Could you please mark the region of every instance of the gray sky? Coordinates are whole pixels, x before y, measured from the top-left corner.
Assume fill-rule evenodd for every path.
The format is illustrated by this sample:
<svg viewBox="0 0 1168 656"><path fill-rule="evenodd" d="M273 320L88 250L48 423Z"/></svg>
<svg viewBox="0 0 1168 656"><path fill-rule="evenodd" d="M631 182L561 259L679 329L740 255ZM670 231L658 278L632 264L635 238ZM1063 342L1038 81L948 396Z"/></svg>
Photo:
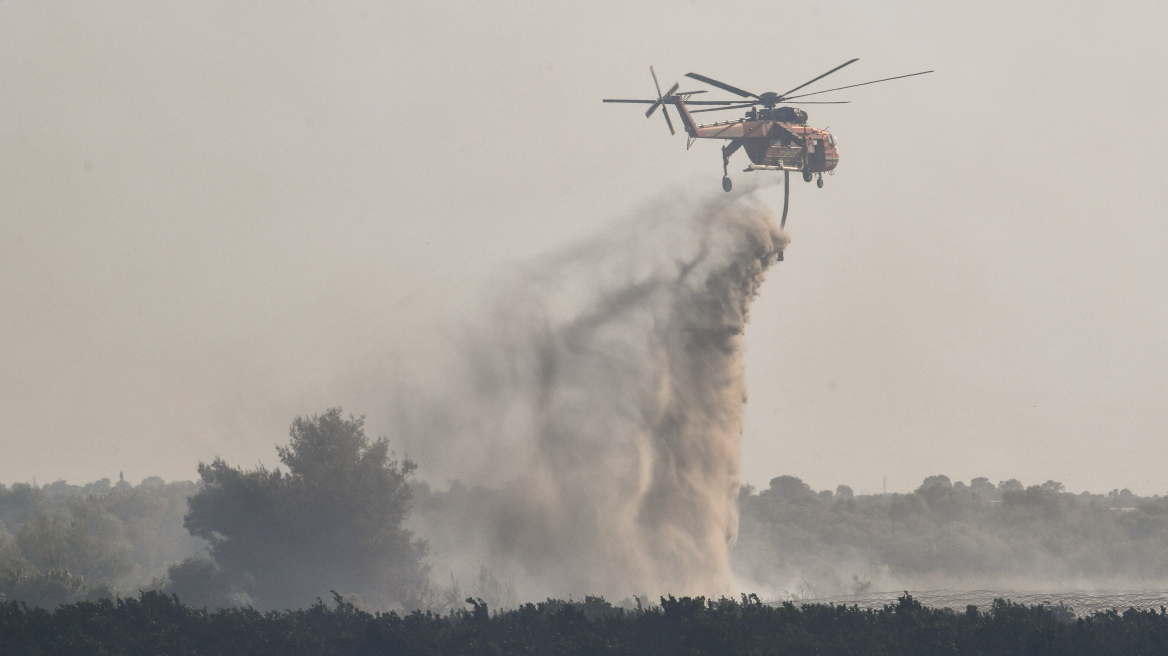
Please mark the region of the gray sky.
<svg viewBox="0 0 1168 656"><path fill-rule="evenodd" d="M219 454L236 464L272 463L291 417L337 405L370 417L371 432L387 432L382 405L394 352L440 319L422 299L444 295L455 309L494 271L588 236L674 184L719 187L720 160L715 143L685 144L635 108L600 104L602 97L648 97L653 63L665 86L694 70L755 91L788 89L854 56L862 59L832 78L833 86L933 68L933 75L837 93L852 105L811 107L811 124L832 129L842 161L822 191L800 182L792 188L791 247L761 292L748 333L744 479L759 486L781 472L800 476L818 489L846 482L859 491L909 490L930 474L1062 481L1074 490L1168 493L1168 165L1164 164L1168 6L1163 3L645 3L631 9L624 3L63 3L2 0L0 15L0 481L90 480L104 476L192 478L195 464Z"/></svg>

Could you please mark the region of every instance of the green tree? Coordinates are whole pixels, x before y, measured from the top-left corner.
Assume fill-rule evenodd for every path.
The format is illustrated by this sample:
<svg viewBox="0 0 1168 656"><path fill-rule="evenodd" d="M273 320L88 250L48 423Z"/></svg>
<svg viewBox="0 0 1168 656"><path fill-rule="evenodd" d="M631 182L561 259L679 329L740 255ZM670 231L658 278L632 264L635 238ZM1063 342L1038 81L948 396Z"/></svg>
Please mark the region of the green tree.
<svg viewBox="0 0 1168 656"><path fill-rule="evenodd" d="M358 594L366 599L413 605L427 589L426 546L402 526L410 509L411 489L408 479L417 466L408 460L390 460L389 444L383 437L371 442L364 434L363 418L344 418L338 407L317 416L297 418L291 425L289 445L277 448L280 459L288 471L231 467L221 459L198 465L204 487L190 498L184 524L191 533L210 542L212 559L235 588L263 607L303 607L332 590Z"/></svg>

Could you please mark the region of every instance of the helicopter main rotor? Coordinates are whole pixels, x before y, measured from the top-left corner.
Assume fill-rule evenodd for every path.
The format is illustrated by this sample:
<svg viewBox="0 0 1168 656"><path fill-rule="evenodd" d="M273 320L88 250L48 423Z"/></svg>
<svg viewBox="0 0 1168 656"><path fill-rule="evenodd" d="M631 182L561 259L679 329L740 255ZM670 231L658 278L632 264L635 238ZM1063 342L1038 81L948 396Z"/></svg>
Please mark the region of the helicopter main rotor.
<svg viewBox="0 0 1168 656"><path fill-rule="evenodd" d="M772 109L779 104L844 104L849 101L801 101L797 99L835 91L930 73L932 70L903 75L803 94L791 95L795 92L857 61L859 58L854 58L798 86L783 93L767 92L756 94L698 73L690 72L686 76L739 96L743 98L752 98L752 100L709 109L694 110L694 112L713 111L744 108L760 105L767 109Z"/></svg>
<svg viewBox="0 0 1168 656"><path fill-rule="evenodd" d="M762 94L755 94L697 73L690 72L685 76L698 80L745 98L753 97L757 101L751 104L760 104L765 107L770 108L785 100L788 95L813 83L857 61L859 58L855 58L828 71L782 94L774 92L766 92Z"/></svg>

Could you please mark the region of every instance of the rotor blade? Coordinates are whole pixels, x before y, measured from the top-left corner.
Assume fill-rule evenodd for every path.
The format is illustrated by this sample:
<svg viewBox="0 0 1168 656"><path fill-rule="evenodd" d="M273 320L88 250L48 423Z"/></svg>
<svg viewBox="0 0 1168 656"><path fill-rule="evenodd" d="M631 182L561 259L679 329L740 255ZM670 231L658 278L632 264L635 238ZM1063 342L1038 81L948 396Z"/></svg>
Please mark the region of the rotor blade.
<svg viewBox="0 0 1168 656"><path fill-rule="evenodd" d="M805 87L859 60L855 58L840 65L819 76L800 85L780 95L779 99L780 101L789 94L797 90Z"/></svg>
<svg viewBox="0 0 1168 656"><path fill-rule="evenodd" d="M659 99L658 101L653 104L645 113L646 118L650 117L662 103Z"/></svg>
<svg viewBox="0 0 1168 656"><path fill-rule="evenodd" d="M667 97L671 96L676 92L679 87L679 83L675 83L665 95Z"/></svg>
<svg viewBox="0 0 1168 656"><path fill-rule="evenodd" d="M716 87L743 97L752 97L758 99L758 95L746 91L721 82L699 74L690 72L686 76L706 83Z"/></svg>
<svg viewBox="0 0 1168 656"><path fill-rule="evenodd" d="M880 82L910 77L935 72L932 70L881 79L863 83L856 84L810 93L790 97L792 98L800 98L850 88L872 84ZM785 98L783 102L787 102Z"/></svg>
<svg viewBox="0 0 1168 656"><path fill-rule="evenodd" d="M653 78L655 85L658 97L660 99L662 95L660 89L657 78L654 71L653 66L650 66L651 74Z"/></svg>
<svg viewBox="0 0 1168 656"><path fill-rule="evenodd" d="M666 121L671 133L671 136L675 134L675 132L668 114L667 107L662 106L662 111Z"/></svg>
<svg viewBox="0 0 1168 656"><path fill-rule="evenodd" d="M743 101L690 101L686 100L685 105L737 105L742 104ZM752 105L761 104L758 102L746 103Z"/></svg>
<svg viewBox="0 0 1168 656"><path fill-rule="evenodd" d="M741 104L705 109L693 110L689 113L696 113L737 109L752 107L758 103L745 103Z"/></svg>
<svg viewBox="0 0 1168 656"><path fill-rule="evenodd" d="M674 95L682 96L686 96L699 94L708 92L705 90L695 90L697 91L680 92Z"/></svg>
<svg viewBox="0 0 1168 656"><path fill-rule="evenodd" d="M851 101L795 101L791 102L787 101L783 101L784 104L850 104Z"/></svg>
<svg viewBox="0 0 1168 656"><path fill-rule="evenodd" d="M602 102L611 103L653 104L661 102L661 100L637 99L603 99ZM699 101L685 101L687 105L731 105L739 103L743 101Z"/></svg>

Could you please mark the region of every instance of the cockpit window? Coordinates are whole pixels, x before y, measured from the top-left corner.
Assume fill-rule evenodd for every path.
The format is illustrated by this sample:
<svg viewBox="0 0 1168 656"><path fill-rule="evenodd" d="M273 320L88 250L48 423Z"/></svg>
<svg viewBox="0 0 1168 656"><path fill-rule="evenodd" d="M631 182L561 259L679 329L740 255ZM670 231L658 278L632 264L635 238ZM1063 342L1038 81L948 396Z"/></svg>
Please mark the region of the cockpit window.
<svg viewBox="0 0 1168 656"><path fill-rule="evenodd" d="M828 141L830 145L835 146L836 144L834 137L829 133L827 137Z"/></svg>

